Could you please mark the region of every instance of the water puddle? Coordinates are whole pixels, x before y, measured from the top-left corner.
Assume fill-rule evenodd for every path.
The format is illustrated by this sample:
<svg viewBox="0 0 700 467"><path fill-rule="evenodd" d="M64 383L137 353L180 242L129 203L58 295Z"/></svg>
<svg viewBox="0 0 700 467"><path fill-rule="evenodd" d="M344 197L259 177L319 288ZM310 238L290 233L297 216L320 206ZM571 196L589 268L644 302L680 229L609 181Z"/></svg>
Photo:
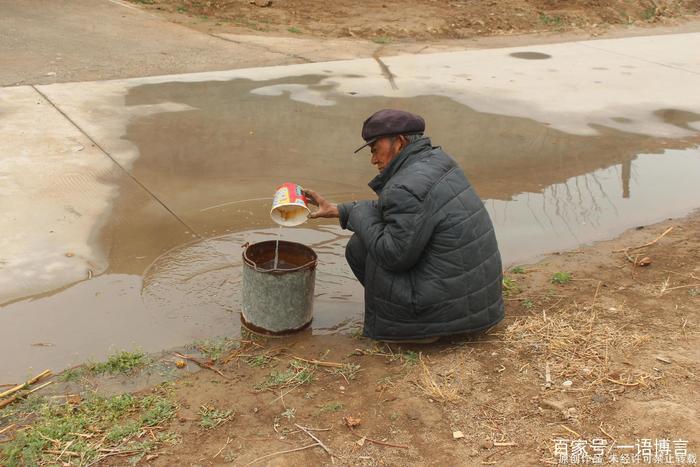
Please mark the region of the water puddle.
<svg viewBox="0 0 700 467"><path fill-rule="evenodd" d="M273 192L280 183L290 181L315 190L338 202L373 197L366 184L377 173L370 164L368 150L353 157L352 150L359 145L361 120L380 108L397 107L421 114L427 122L427 134L457 160L487 205L495 223L505 264L528 262L545 253L611 237L631 227L685 214L696 208L700 193L700 137L656 138L597 125L594 135L570 134L532 119L478 112L447 97L427 96L405 98L363 97L361 93L338 93L318 75L262 81L239 79L227 81L148 84L132 88L126 97L127 107L174 103L190 110L155 113L131 120L123 138L137 147L140 154L130 171L189 226L178 225L144 199L122 193L101 235L109 246L109 272L56 294L10 304L0 312L0 328L18 330L11 339L0 342L0 354L27 353L8 370L14 379L26 373L29 360L59 367L91 358L102 358L116 349L137 347L149 352L176 346L212 335L238 335L242 245L267 240L291 240L311 246L319 255L313 333L350 332L363 315L363 292L344 260L344 247L351 232L342 231L335 221L310 221L298 228L277 229L268 215ZM659 109L656 118L692 134L698 115L676 109ZM622 109L613 122L634 125ZM534 52L522 52L518 58L543 59ZM55 347L32 347L39 341Z"/></svg>

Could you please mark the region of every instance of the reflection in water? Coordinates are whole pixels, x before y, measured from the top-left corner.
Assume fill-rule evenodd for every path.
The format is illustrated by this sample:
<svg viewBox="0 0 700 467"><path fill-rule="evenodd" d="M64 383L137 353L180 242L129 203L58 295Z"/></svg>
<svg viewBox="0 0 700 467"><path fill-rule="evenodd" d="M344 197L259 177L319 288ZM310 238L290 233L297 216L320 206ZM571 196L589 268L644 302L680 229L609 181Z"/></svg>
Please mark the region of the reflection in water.
<svg viewBox="0 0 700 467"><path fill-rule="evenodd" d="M521 220L516 230L538 228L538 234L521 240L516 258L519 262L551 250L603 238L600 230L589 230L570 219L570 212L587 211L590 217L609 208L614 215L606 217L606 232L618 232L636 223L641 212L648 221L663 218L668 207L680 204L691 210L688 200L697 199L697 188L689 184L685 193L677 189L661 194L657 183L632 184L632 167L640 153L663 160L671 171L687 172L677 158L662 154L669 148L685 149L698 141L661 139L596 126L597 136L569 134L530 119L478 112L448 98L436 96L405 98L354 97L335 93L328 77L312 75L264 81L238 80L210 82L174 82L133 87L125 99L128 107L170 103L194 110L153 114L131 120L125 137L137 146L140 154L132 173L205 238L270 226L269 199L278 183L292 181L316 190L339 202L374 196L365 184L376 174L365 152L353 157L352 150L357 146L362 117L384 107L398 107L424 115L433 143L444 147L461 165L483 199L493 200L493 205L508 206L509 216ZM667 201L655 211L634 202L621 205L611 202L610 187L600 182L605 170L616 166L623 181L622 198L634 200L652 192ZM669 124L688 130L698 116L690 112L660 109L657 116ZM141 236L138 231L118 232L122 246ZM576 196L589 198L588 207L576 206ZM168 240L168 230L160 233L161 244L178 245ZM531 199L542 197L542 202L519 203L525 193ZM545 205L547 209L533 215L532 203ZM119 251L114 249L110 264L118 264ZM336 105L313 105L320 97ZM130 205L119 204L118 213L134 208ZM506 243L504 257L507 263L512 252ZM563 218L561 229L549 217ZM163 251L150 251L152 260ZM119 222L110 226L119 231Z"/></svg>
<svg viewBox="0 0 700 467"><path fill-rule="evenodd" d="M662 156L652 155L641 155L635 160L571 178L565 182L548 186L540 193L521 193L509 201L489 200L485 203L493 218L505 264L530 261L535 257L551 251L574 248L580 244L609 238L632 226L645 225L659 220L659 213L670 217L681 216L696 208L700 193L700 147L686 150L668 150ZM542 236L549 240L545 248L533 249L530 245L537 245Z"/></svg>

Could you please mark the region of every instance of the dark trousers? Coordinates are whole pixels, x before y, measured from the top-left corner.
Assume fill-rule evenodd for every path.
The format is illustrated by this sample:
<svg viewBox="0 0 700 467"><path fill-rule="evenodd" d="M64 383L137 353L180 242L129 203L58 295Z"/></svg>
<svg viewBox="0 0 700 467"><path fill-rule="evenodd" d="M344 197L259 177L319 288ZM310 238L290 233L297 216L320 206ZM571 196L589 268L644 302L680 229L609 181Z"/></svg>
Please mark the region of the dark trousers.
<svg viewBox="0 0 700 467"><path fill-rule="evenodd" d="M355 234L353 234L346 247L345 253L346 259L355 276L364 287L365 283L364 280L367 251L361 239Z"/></svg>

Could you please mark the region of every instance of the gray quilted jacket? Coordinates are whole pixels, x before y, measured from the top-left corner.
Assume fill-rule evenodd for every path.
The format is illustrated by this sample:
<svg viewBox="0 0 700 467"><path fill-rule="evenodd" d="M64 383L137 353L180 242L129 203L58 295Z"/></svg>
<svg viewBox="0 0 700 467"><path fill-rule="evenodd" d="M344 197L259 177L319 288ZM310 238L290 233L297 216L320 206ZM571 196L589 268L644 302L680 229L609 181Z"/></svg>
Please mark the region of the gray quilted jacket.
<svg viewBox="0 0 700 467"><path fill-rule="evenodd" d="M365 289L365 308L364 335L375 339L386 340L414 339L484 330L499 322L504 316L502 293L502 265L492 222L482 202L456 162L438 147L433 147L429 138L421 138L407 146L369 185L378 195L378 201L363 201L339 205L341 227L354 231L367 251L364 279Z"/></svg>

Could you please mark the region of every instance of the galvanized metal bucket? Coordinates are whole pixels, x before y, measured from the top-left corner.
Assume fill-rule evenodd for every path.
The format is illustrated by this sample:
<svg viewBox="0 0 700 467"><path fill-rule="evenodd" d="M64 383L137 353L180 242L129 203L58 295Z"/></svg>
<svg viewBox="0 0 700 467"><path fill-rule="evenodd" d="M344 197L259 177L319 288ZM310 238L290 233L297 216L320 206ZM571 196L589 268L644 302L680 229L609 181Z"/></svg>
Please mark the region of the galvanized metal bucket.
<svg viewBox="0 0 700 467"><path fill-rule="evenodd" d="M297 242L279 241L265 241L248 246L243 253L242 313L241 318L243 325L252 331L268 335L281 335L299 331L307 327L312 322L317 254L310 248ZM275 268L275 252L277 248L277 267Z"/></svg>

